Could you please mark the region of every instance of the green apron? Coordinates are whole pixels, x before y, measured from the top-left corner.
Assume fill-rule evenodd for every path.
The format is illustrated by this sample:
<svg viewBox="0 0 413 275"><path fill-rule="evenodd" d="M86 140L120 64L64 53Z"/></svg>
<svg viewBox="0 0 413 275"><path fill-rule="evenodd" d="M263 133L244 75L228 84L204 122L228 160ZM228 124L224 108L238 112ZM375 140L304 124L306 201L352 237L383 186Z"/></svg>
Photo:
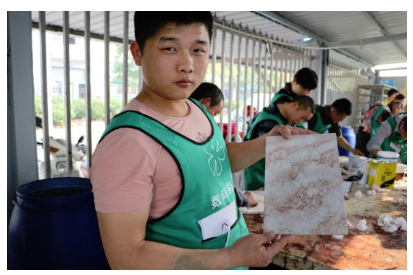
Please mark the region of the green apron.
<svg viewBox="0 0 413 275"><path fill-rule="evenodd" d="M245 169L245 190L255 190L264 187L265 179L265 157L252 165ZM275 121L277 125L285 125L281 118L275 115L263 111L259 113L248 131L246 138L245 136L245 141L250 140L255 127L260 123L264 121L269 120Z"/></svg>
<svg viewBox="0 0 413 275"><path fill-rule="evenodd" d="M126 111L114 117L105 131L101 140L109 133L120 128L133 128L147 135L164 147L174 159L177 164L182 180L182 190L178 203L166 214L160 218L147 221L145 240L157 242L188 249L219 249L231 246L240 238L249 234L244 218L236 206L235 192L231 174L231 169L225 143L219 128L212 117L200 103L192 100L208 117L212 130L211 136L205 141L200 143L193 141L169 128L158 121L144 114L134 111ZM234 220L230 222L226 221L219 225L223 232L228 232L206 240L199 221L223 209L228 211ZM231 207L233 203L236 207Z"/></svg>
<svg viewBox="0 0 413 275"><path fill-rule="evenodd" d="M316 112L317 118L317 122L314 128L315 129L308 129L318 133L323 134L333 125L330 124L324 125L320 114L319 112Z"/></svg>
<svg viewBox="0 0 413 275"><path fill-rule="evenodd" d="M286 97L290 100L288 101L293 101L293 97L289 95L282 93L279 92L275 94L271 100L271 104L274 104L279 98Z"/></svg>
<svg viewBox="0 0 413 275"><path fill-rule="evenodd" d="M403 164L407 164L407 140L402 137L395 129L396 129L396 117L400 116L399 114L398 116L394 116L387 119L392 128L392 134L387 138L386 138L381 146L382 149L386 151L391 151L395 152L394 146L400 150L399 153L401 161ZM402 114L402 116L407 116L404 114Z"/></svg>
<svg viewBox="0 0 413 275"><path fill-rule="evenodd" d="M382 122L378 122L378 119L383 112L385 111L389 111L388 107L384 106L381 107L375 111L374 115L371 118L370 136L370 139L375 135L377 131L380 127Z"/></svg>

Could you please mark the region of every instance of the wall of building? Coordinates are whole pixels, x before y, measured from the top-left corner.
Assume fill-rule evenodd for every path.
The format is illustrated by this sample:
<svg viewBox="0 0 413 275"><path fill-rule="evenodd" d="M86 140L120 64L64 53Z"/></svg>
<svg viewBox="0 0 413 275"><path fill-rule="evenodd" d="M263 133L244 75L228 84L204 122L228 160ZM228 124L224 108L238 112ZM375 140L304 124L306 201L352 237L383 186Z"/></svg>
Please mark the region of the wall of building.
<svg viewBox="0 0 413 275"><path fill-rule="evenodd" d="M406 76L402 76L400 77L380 77L379 79L379 83L381 84L385 84L396 87L396 89L407 97L407 78Z"/></svg>

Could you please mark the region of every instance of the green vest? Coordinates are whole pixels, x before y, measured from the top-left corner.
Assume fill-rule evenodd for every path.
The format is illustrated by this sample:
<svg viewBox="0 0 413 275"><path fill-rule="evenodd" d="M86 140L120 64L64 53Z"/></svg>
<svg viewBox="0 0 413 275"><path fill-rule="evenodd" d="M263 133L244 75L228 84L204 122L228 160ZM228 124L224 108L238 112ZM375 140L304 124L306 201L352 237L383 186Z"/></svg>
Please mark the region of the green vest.
<svg viewBox="0 0 413 275"><path fill-rule="evenodd" d="M400 156L401 161L403 164L407 164L407 140L402 137L401 136L395 129L396 129L396 117L399 117L400 115L396 116L391 117L387 120L391 126L392 128L392 134L387 138L386 138L381 146L382 149L386 151L396 151L393 147L397 147L401 150L398 152ZM406 114L402 114L402 116L406 116Z"/></svg>
<svg viewBox="0 0 413 275"><path fill-rule="evenodd" d="M381 107L375 111L374 115L371 118L370 136L371 139L374 135L375 135L377 131L380 127L382 122L378 122L378 119L383 112L385 111L389 111L388 107L384 106Z"/></svg>
<svg viewBox="0 0 413 275"><path fill-rule="evenodd" d="M255 190L264 187L265 179L265 157L252 165L245 169L245 190ZM275 115L263 111L259 113L248 131L245 141L250 140L255 127L260 123L264 121L269 120L275 121L279 125L285 125L281 118Z"/></svg>
<svg viewBox="0 0 413 275"><path fill-rule="evenodd" d="M323 134L333 125L330 124L324 125L320 114L319 112L316 112L317 118L317 122L314 128L315 129L309 129L311 130L318 133Z"/></svg>
<svg viewBox="0 0 413 275"><path fill-rule="evenodd" d="M279 93L279 92L275 94L271 100L271 104L274 104L278 99L282 97L287 97L290 101L294 100L292 99L294 98L289 95L283 93Z"/></svg>
<svg viewBox="0 0 413 275"><path fill-rule="evenodd" d="M240 238L249 234L243 217L236 205L234 186L232 180L230 164L225 143L219 128L210 114L199 103L192 100L208 117L212 130L211 136L205 141L201 143L197 143L178 133L156 120L144 114L134 111L126 111L114 117L105 131L101 140L109 133L120 128L133 128L147 135L164 147L174 159L177 164L182 181L182 189L178 203L167 214L157 219L147 221L145 240L157 242L188 249L219 249L231 246ZM232 222L227 219L221 223L222 218L213 220L219 222L220 235L206 239L200 221L213 214L219 213L226 212L225 217L231 216Z"/></svg>

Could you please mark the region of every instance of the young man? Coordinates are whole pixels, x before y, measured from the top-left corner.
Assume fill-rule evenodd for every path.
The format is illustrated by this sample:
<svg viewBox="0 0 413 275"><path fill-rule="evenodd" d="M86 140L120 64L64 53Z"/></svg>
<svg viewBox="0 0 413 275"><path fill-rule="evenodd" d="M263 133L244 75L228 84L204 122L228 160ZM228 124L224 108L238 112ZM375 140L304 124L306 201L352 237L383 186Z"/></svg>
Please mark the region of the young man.
<svg viewBox="0 0 413 275"><path fill-rule="evenodd" d="M191 95L190 97L199 101L207 110L214 117L219 114L222 110L224 105L224 98L221 90L213 83L203 82L198 87ZM242 192L235 187L236 202L238 207L245 207L243 206L251 207L255 206L259 203L252 194L248 191ZM224 140L225 138L225 132L224 134ZM233 177L234 180L234 174Z"/></svg>
<svg viewBox="0 0 413 275"><path fill-rule="evenodd" d="M339 126L339 122L343 121L347 116L351 115L352 104L349 100L345 98L335 100L332 105L318 106L317 105L315 114L308 122L308 129L318 133L323 134L327 132L331 133L335 133L337 137L337 142L339 146L351 152L355 155L363 156L364 154L359 150L351 147L351 146L343 136L342 138L341 127Z"/></svg>
<svg viewBox="0 0 413 275"><path fill-rule="evenodd" d="M290 102L298 96L303 95L309 95L310 92L317 87L318 77L314 71L309 68L301 68L294 76L292 82L286 83L284 88L282 88L279 92L275 94L271 101L271 103L275 104L280 103Z"/></svg>
<svg viewBox="0 0 413 275"><path fill-rule="evenodd" d="M396 116L391 117L382 123L381 127L378 130L373 138L369 141L367 145L367 149L373 156L377 156L377 153L382 150L387 151L391 151L399 153L400 160L402 164L407 164L407 114L403 113Z"/></svg>
<svg viewBox="0 0 413 275"><path fill-rule="evenodd" d="M289 237L277 237L273 234L249 235L243 218L236 208L231 173L244 169L265 155L265 136L250 142L225 144L219 129L210 114L202 109L200 104L188 98L204 78L207 69L210 41L212 34L212 15L208 12L136 12L134 19L136 41L129 46L137 66L141 66L144 79L142 89L137 97L129 102L122 113L113 118L94 153L91 177L100 231L107 259L112 269L222 269L246 266L266 266L288 241ZM281 135L286 138L293 134L304 134L310 131L285 127L275 127L268 135Z"/></svg>
<svg viewBox="0 0 413 275"><path fill-rule="evenodd" d="M313 116L315 109L314 100L308 96L297 96L292 102L284 103L271 104L256 116L252 122L251 126L248 130L245 140L254 140L265 135L269 132L277 125L294 125L302 123L309 120ZM265 158L263 158L256 162L245 170L245 190L255 190L264 187L265 177Z"/></svg>

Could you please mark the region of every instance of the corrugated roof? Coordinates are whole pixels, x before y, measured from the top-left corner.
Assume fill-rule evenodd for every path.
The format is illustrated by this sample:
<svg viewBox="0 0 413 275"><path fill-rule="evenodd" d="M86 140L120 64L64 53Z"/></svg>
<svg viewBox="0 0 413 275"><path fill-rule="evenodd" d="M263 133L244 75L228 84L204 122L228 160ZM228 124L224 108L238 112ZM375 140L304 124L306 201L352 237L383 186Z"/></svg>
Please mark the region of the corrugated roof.
<svg viewBox="0 0 413 275"><path fill-rule="evenodd" d="M276 13L300 26L330 43L385 36L382 29L364 12L360 11L277 11ZM241 25L264 35L282 39L291 43L301 43L303 38L309 36L305 33L264 17L255 12L243 11L232 12L228 11L211 12L219 19L237 25ZM391 42L384 42L373 44L369 44L363 47L344 49L349 53L353 54L365 61L375 65L394 63L407 63L407 39ZM368 12L378 21L388 34L407 33L407 11L379 11L377 12ZM110 31L112 37L123 38L123 12L115 11L110 13ZM91 12L91 32L102 35L104 31L104 12ZM84 12L69 12L70 29L84 30ZM63 12L54 12L48 11L46 15L46 21L48 25L63 26ZM133 12L129 12L129 39L134 40ZM343 62L347 61L360 68L367 66L359 62L354 62L347 57L341 56ZM38 12L32 12L32 18L34 22L38 22ZM229 48L230 39L226 39L226 48ZM217 43L221 43L222 38L218 37Z"/></svg>
<svg viewBox="0 0 413 275"><path fill-rule="evenodd" d="M281 11L277 13L299 25L305 27L331 43L357 39L361 39L385 36L382 29L365 12L359 11L305 11L301 12L289 11ZM358 48L347 48L347 51L356 55L366 61L376 65L380 64L399 63L408 62L404 53L407 53L406 39L393 42L386 42L373 44L369 44L364 47ZM388 34L392 34L407 33L407 11L374 11L369 13L371 13ZM401 47L401 51L397 46Z"/></svg>

